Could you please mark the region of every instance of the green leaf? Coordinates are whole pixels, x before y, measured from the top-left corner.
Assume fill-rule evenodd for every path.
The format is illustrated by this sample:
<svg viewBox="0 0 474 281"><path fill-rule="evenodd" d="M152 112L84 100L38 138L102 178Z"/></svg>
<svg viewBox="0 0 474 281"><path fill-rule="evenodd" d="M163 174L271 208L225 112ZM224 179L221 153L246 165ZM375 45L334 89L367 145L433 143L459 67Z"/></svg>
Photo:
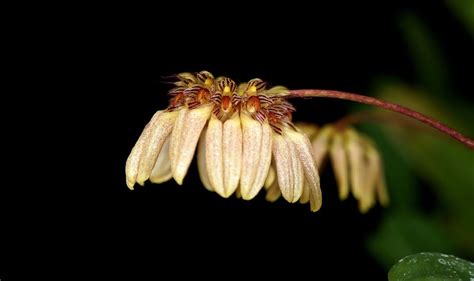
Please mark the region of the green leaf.
<svg viewBox="0 0 474 281"><path fill-rule="evenodd" d="M470 0L444 0L447 5L452 11L464 24L469 31L472 37L474 37L474 1Z"/></svg>
<svg viewBox="0 0 474 281"><path fill-rule="evenodd" d="M451 255L436 253L419 253L403 258L389 270L388 277L389 281L419 281L428 280L432 281L439 280L474 280L474 264L470 262Z"/></svg>
<svg viewBox="0 0 474 281"><path fill-rule="evenodd" d="M369 237L368 244L368 249L377 259L387 269L401 257L422 251L452 252L454 248L448 237L435 219L414 210L409 211L403 210L396 210L384 215L381 224L375 233Z"/></svg>
<svg viewBox="0 0 474 281"><path fill-rule="evenodd" d="M425 25L423 21L413 14L407 13L400 17L400 27L415 67L415 71L422 86L433 94L444 95L449 94L450 84L449 69L433 32Z"/></svg>

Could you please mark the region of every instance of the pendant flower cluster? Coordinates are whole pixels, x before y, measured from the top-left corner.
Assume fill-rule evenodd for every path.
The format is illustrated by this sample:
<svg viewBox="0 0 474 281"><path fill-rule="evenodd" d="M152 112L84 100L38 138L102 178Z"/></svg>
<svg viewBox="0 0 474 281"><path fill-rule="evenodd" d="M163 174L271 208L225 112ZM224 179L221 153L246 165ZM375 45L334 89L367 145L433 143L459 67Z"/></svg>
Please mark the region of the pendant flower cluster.
<svg viewBox="0 0 474 281"><path fill-rule="evenodd" d="M181 185L197 149L198 166L200 177L205 187L225 198L233 194L246 200L252 200L264 186L267 200L274 201L281 196L290 202L310 203L311 211L319 210L322 203L318 168L326 157L330 156L339 189L339 196L342 200L347 198L350 190L359 203L360 212L366 212L378 201L383 205L389 204L380 156L371 140L353 129L342 126L342 122L319 129L311 125L301 125L300 129L292 123L292 113L296 110L285 98L292 97L321 97L353 101L393 111L425 123L474 150L474 140L437 120L404 106L367 96L332 90L311 89L289 90L281 86L267 89L266 84L258 78L239 85L227 77L215 77L207 71L196 73L183 73L176 75L175 86L169 93L171 97L167 108L156 113L147 125L132 150L126 162L126 185L133 190L135 183L142 185L148 180L154 183L161 183L173 179Z"/></svg>
<svg viewBox="0 0 474 281"><path fill-rule="evenodd" d="M386 206L389 200L386 188L381 157L373 142L369 137L362 134L351 128L339 128L336 126L326 125L310 136L316 161L318 168L322 166L325 159L330 158L338 186L339 196L341 200L347 199L350 190L356 200L358 200L360 212L365 213L378 201L381 205ZM304 130L311 130L307 126Z"/></svg>
<svg viewBox="0 0 474 281"><path fill-rule="evenodd" d="M185 73L177 75L176 87L169 92L171 97L168 108L157 112L143 131L127 160L126 167L126 179L128 187L132 190L135 183L143 185L146 180L156 183L161 183L173 178L181 185L197 149L198 170L203 184L208 190L213 191L226 198L236 192L245 200L252 200L264 186L275 192L279 193L289 202L310 202L311 210L316 211L320 209L322 201L318 171L311 143L307 136L291 122L292 114L296 109L283 97L289 93L286 88L279 86L268 89L261 79L253 79L246 83L238 85L230 79L225 77L214 78L209 72L203 71L195 74Z"/></svg>

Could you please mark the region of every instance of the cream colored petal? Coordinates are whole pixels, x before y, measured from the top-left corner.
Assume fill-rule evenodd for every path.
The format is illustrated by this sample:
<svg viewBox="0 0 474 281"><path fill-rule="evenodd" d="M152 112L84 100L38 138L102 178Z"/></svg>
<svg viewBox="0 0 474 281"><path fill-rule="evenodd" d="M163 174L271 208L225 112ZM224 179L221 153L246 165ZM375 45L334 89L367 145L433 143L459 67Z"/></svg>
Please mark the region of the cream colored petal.
<svg viewBox="0 0 474 281"><path fill-rule="evenodd" d="M132 150L127 160L125 169L126 173L126 182L129 189L133 190L133 187L136 181L137 176L141 157L146 143L149 138L150 133L154 127L156 120L164 111L157 111L154 115L147 125L146 125L139 138Z"/></svg>
<svg viewBox="0 0 474 281"><path fill-rule="evenodd" d="M345 149L344 148L343 137L339 134L335 134L333 138L332 144L330 150L331 159L333 168L338 186L339 196L339 200L344 200L348 197L349 191L349 169L348 162Z"/></svg>
<svg viewBox="0 0 474 281"><path fill-rule="evenodd" d="M245 113L241 113L240 118L241 118L243 147L242 154L242 166L240 182L240 191L244 200L248 200L252 198L251 193L252 186L255 179L261 153L262 131L262 126L258 121L254 120Z"/></svg>
<svg viewBox="0 0 474 281"><path fill-rule="evenodd" d="M224 197L225 194L224 189L224 183L223 178L224 178L223 155L223 125L221 121L212 115L209 121L207 130L206 135L206 165L208 173L209 180L213 189L220 195Z"/></svg>
<svg viewBox="0 0 474 281"><path fill-rule="evenodd" d="M141 185L145 184L144 183L150 176L159 154L160 154L163 144L171 132L176 118L177 114L176 112L164 112L158 116L149 135L148 140L143 147L143 151L139 166L137 177L137 182Z"/></svg>
<svg viewBox="0 0 474 281"><path fill-rule="evenodd" d="M186 116L185 122L181 136L179 152L176 156L175 163L174 167L172 161L172 169L173 177L178 184L181 185L193 158L200 135L210 116L213 106L211 105L206 105L195 109L189 110ZM170 159L171 157L171 151L170 153Z"/></svg>
<svg viewBox="0 0 474 281"><path fill-rule="evenodd" d="M376 190L378 201L379 201L381 205L385 207L389 205L389 196L386 185L385 180L384 172L383 171L383 166L381 162L381 166L379 170L379 175L377 179L376 186Z"/></svg>
<svg viewBox="0 0 474 281"><path fill-rule="evenodd" d="M183 139L184 130L186 123L186 117L189 111L187 108L183 108L177 111L177 116L175 122L171 135L170 143L169 156L171 163L172 171L176 170L176 166L178 161L178 156L181 149L181 143Z"/></svg>
<svg viewBox="0 0 474 281"><path fill-rule="evenodd" d="M136 180L136 178L138 171L138 167L140 160L140 158L142 154L145 137L141 138L139 138L139 139L133 148L126 162L125 172L126 174L126 183L129 189L133 191Z"/></svg>
<svg viewBox="0 0 474 281"><path fill-rule="evenodd" d="M266 95L271 96L283 96L288 95L289 91L286 87L282 86L276 86L271 88L266 91Z"/></svg>
<svg viewBox="0 0 474 281"><path fill-rule="evenodd" d="M358 204L359 212L363 214L366 214L370 209L373 205L370 200L366 200L369 198L365 198L360 200L359 199Z"/></svg>
<svg viewBox="0 0 474 281"><path fill-rule="evenodd" d="M380 161L379 156L377 152L370 142L361 137L360 140L363 144L365 148L364 155L364 168L362 191L359 208L362 213L367 212L370 208L374 206L375 202L375 192L376 184L379 173L380 165Z"/></svg>
<svg viewBox="0 0 474 281"><path fill-rule="evenodd" d="M270 202L274 202L280 198L281 194L281 193L280 189L278 185L278 181L274 181L272 185L269 188L266 194L265 199Z"/></svg>
<svg viewBox="0 0 474 281"><path fill-rule="evenodd" d="M286 141L290 152L289 154L291 161L292 188L293 191L291 203L297 202L300 198L303 191L304 184L305 180L304 175L304 171L301 162L299 158L298 153L296 146L291 139L287 138L286 137Z"/></svg>
<svg viewBox="0 0 474 281"><path fill-rule="evenodd" d="M171 167L171 163L169 157L169 151L170 137L168 136L163 145L156 162L151 173L150 177L150 181L157 184L165 182L171 179L172 177Z"/></svg>
<svg viewBox="0 0 474 281"><path fill-rule="evenodd" d="M227 198L237 189L239 182L241 173L242 159L242 131L240 121L240 117L238 114L234 114L234 116L226 121L225 121L223 129L223 154L224 176L224 191L223 196Z"/></svg>
<svg viewBox="0 0 474 281"><path fill-rule="evenodd" d="M205 128L202 133L198 144L197 161L198 169L200 177L201 180L205 188L210 191L214 191L210 183L206 164L206 138L207 128Z"/></svg>
<svg viewBox="0 0 474 281"><path fill-rule="evenodd" d="M306 180L308 181L311 193L310 200L311 209L314 213L319 210L322 204L322 197L320 185L320 181L317 166L315 162L312 147L310 142L308 138L302 133L291 130L286 130L285 132L295 145L298 153L298 156L302 164Z"/></svg>
<svg viewBox="0 0 474 281"><path fill-rule="evenodd" d="M356 199L360 199L362 195L363 191L363 177L364 173L362 148L359 139L358 135L352 130L347 130L345 133L345 142L348 159L349 160L350 180L352 193Z"/></svg>
<svg viewBox="0 0 474 281"><path fill-rule="evenodd" d="M320 167L328 151L329 143L331 138L332 138L334 131L333 127L329 126L325 126L319 131L315 137L312 142L312 147L316 163L317 166Z"/></svg>
<svg viewBox="0 0 474 281"><path fill-rule="evenodd" d="M273 137L273 149L272 149L276 167L277 181L283 197L289 202L293 202L293 181L292 177L291 168L292 163L291 161L290 150L286 141L284 137L274 132Z"/></svg>
<svg viewBox="0 0 474 281"><path fill-rule="evenodd" d="M309 202L310 201L310 197L311 193L308 181L305 178L305 182L303 187L303 191L299 202L302 204L305 204Z"/></svg>
<svg viewBox="0 0 474 281"><path fill-rule="evenodd" d="M274 165L275 164L271 165L266 179L264 185L265 189L267 190L272 186L276 179L276 174Z"/></svg>
<svg viewBox="0 0 474 281"><path fill-rule="evenodd" d="M268 174L271 162L272 150L272 130L269 124L266 122L262 124L262 139L260 151L260 155L258 165L256 169L256 173L254 183L253 181L252 187L250 191L244 199L249 200L255 197L262 188L265 182L265 180Z"/></svg>

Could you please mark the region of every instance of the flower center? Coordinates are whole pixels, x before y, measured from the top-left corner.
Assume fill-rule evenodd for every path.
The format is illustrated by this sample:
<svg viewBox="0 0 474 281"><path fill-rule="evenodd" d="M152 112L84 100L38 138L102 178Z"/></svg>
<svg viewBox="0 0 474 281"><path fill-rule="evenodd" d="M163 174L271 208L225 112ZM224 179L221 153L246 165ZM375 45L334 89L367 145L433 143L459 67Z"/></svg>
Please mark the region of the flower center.
<svg viewBox="0 0 474 281"><path fill-rule="evenodd" d="M222 109L224 112L228 112L231 108L231 98L228 96L224 96L222 99Z"/></svg>
<svg viewBox="0 0 474 281"><path fill-rule="evenodd" d="M247 111L251 113L255 113L255 112L260 110L261 106L259 98L256 96L252 96L247 99L246 107Z"/></svg>
<svg viewBox="0 0 474 281"><path fill-rule="evenodd" d="M210 94L209 90L203 88L199 90L197 94L197 101L202 104L209 101L211 95Z"/></svg>

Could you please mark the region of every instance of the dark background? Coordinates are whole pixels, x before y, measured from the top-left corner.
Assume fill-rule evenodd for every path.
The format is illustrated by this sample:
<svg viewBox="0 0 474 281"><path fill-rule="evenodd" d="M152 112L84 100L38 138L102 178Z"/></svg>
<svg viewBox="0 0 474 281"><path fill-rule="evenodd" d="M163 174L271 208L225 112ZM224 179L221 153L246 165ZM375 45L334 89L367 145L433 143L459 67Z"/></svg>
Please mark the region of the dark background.
<svg viewBox="0 0 474 281"><path fill-rule="evenodd" d="M441 1L404 4L398 1L385 1L367 6L335 2L329 6L295 4L290 7L282 4L260 7L255 5L198 3L154 8L149 10L145 20L139 18L140 25L117 24L118 30L101 29L93 36L97 46L97 53L91 43L93 59L87 59L89 73L70 78L71 88L81 88L77 103L68 100L70 106L81 104L77 134L72 134L73 143L63 153L73 152L80 154L73 169L68 169L59 187L23 194L15 193L22 206L30 206L34 211L18 219L5 220L26 238L12 244L15 254L9 261L13 264L43 260L43 253L51 253L53 259L40 269L50 273L57 265L81 275L96 269L105 276L112 274L148 274L158 278L169 272L176 278L189 274L194 277L248 277L259 276L271 278L287 275L297 279L307 276L322 280L357 278L365 280L384 280L388 269L366 250L367 238L381 223L384 210L378 206L365 215L359 214L355 200L339 201L330 166L322 172L323 207L318 213L311 213L308 206L288 203L281 199L275 203L265 202L263 194L248 202L234 198L224 199L205 190L200 182L194 161L182 187L172 181L159 185L148 184L131 192L126 188L124 172L126 158L145 125L156 111L166 107L168 85L164 83L166 77L181 72L208 70L217 76L226 75L239 82L259 77L273 85L284 85L291 89L314 88L333 89L370 95L375 77L397 77L409 83L416 83L417 75L407 44L400 32L399 18L405 15L417 15L432 31L446 56L458 93L469 93L472 64L472 40L462 25ZM321 124L335 121L349 112L353 104L339 100L315 99L293 101L297 109L293 119ZM427 206L432 206L429 186L421 181L426 190ZM123 15L124 22L136 22ZM463 99L472 101L472 96L464 95Z"/></svg>

